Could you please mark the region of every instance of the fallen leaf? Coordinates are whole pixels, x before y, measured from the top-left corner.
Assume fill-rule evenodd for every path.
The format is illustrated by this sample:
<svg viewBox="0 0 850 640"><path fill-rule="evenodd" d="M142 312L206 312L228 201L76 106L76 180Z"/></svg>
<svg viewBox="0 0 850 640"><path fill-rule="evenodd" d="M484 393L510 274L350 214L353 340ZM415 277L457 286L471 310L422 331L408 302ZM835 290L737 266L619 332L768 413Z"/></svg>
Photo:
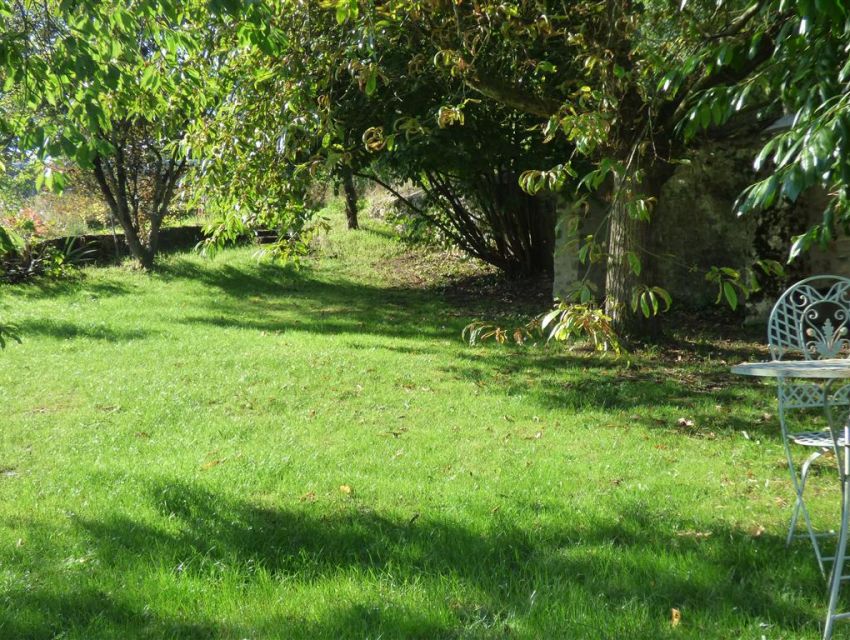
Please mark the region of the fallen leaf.
<svg viewBox="0 0 850 640"><path fill-rule="evenodd" d="M350 496L353 492L353 490L349 485L343 484L344 485L340 485L339 490L343 493Z"/></svg>
<svg viewBox="0 0 850 640"><path fill-rule="evenodd" d="M303 502L315 502L316 498L316 494L314 491L310 491L301 496L300 501Z"/></svg>
<svg viewBox="0 0 850 640"><path fill-rule="evenodd" d="M143 431L139 431L134 434L137 438L147 439L151 437L149 433Z"/></svg>
<svg viewBox="0 0 850 640"><path fill-rule="evenodd" d="M676 608L671 608L671 626L676 627L680 624L681 620L681 614L680 610Z"/></svg>
<svg viewBox="0 0 850 640"><path fill-rule="evenodd" d="M208 470L223 463L227 459L225 458L223 459L217 459L206 462L199 467L203 470Z"/></svg>
<svg viewBox="0 0 850 640"><path fill-rule="evenodd" d="M685 427L693 427L695 424L693 420L682 417L677 420L677 422L678 426Z"/></svg>
<svg viewBox="0 0 850 640"><path fill-rule="evenodd" d="M756 538L761 537L766 530L764 526L760 524L757 524L752 527L749 532L752 537Z"/></svg>

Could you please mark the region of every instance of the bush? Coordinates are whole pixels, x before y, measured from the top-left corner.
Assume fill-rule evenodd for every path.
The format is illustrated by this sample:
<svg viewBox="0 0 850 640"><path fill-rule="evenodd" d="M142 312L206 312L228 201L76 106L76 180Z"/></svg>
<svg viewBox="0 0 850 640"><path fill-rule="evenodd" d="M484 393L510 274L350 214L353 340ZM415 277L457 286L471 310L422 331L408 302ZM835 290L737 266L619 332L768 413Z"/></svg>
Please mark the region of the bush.
<svg viewBox="0 0 850 640"><path fill-rule="evenodd" d="M82 247L74 238L69 238L62 247L44 242L45 224L39 215L32 209L21 209L19 213L6 220L7 227L0 226L0 281L11 283L23 282L37 276L45 276L55 278L66 276L87 259L91 252Z"/></svg>

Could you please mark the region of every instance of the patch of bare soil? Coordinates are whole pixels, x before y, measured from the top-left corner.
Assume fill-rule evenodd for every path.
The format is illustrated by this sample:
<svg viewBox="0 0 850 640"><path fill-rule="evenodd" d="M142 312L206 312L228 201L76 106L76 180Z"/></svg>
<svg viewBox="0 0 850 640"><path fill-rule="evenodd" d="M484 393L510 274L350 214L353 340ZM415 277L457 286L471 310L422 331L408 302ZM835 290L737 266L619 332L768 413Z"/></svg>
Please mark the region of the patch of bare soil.
<svg viewBox="0 0 850 640"><path fill-rule="evenodd" d="M440 251L415 248L376 264L375 268L387 277L396 287L429 290L442 297L454 308L450 315L467 319L491 322L508 329L521 325L552 306L552 276L541 276L530 278L509 278L495 268L455 250ZM746 360L768 359L763 325L745 326L742 315L722 306L693 310L676 307L674 302L674 308L661 317L661 336L649 344L632 346L648 361L676 368L689 364L712 362L722 367Z"/></svg>
<svg viewBox="0 0 850 640"><path fill-rule="evenodd" d="M467 315L491 319L510 316L538 314L550 307L552 300L552 277L548 275L532 277L509 278L492 266L457 251L423 251L418 249L405 252L388 261L383 261L375 267L400 288L418 288L436 291L452 305Z"/></svg>

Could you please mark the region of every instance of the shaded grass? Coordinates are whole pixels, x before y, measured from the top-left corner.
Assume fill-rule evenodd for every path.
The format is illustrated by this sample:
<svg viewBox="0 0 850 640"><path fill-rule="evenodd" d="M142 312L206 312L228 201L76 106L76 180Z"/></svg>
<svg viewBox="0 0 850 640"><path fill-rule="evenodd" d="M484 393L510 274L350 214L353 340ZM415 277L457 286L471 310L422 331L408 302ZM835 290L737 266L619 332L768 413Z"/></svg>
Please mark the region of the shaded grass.
<svg viewBox="0 0 850 640"><path fill-rule="evenodd" d="M782 540L791 495L782 461L770 387L730 376L727 365L761 353L751 341L699 339L636 355L631 364L549 349L466 348L458 338L470 311L454 297L426 287L407 287L383 267L406 250L381 233L347 233L337 227L301 270L256 262L247 249L228 251L212 262L188 254L168 257L152 277L121 268L91 269L78 281L3 289L0 310L20 327L25 342L0 354L0 586L0 638L662 638L818 638L826 591L808 549L800 542L787 551ZM820 523L836 519L836 485L826 466L811 488ZM669 624L673 607L683 612L680 626Z"/></svg>

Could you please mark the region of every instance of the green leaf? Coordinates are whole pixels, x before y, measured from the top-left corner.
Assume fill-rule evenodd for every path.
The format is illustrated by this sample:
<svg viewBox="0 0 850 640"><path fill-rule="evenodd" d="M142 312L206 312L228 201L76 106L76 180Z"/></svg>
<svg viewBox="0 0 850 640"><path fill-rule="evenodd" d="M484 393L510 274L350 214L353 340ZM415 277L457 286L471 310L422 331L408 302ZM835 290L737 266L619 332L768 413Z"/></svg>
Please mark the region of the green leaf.
<svg viewBox="0 0 850 640"><path fill-rule="evenodd" d="M723 283L723 292L726 299L730 307L734 310L737 308L738 302L738 296L736 291L734 287L729 281Z"/></svg>
<svg viewBox="0 0 850 640"><path fill-rule="evenodd" d="M661 287L655 286L651 288L652 293L653 292L664 301L665 305L665 311L669 310L672 305L672 298L668 291Z"/></svg>
<svg viewBox="0 0 850 640"><path fill-rule="evenodd" d="M636 276L640 276L642 267L642 264L640 259L636 253L629 251L626 255L631 270Z"/></svg>
<svg viewBox="0 0 850 640"><path fill-rule="evenodd" d="M648 298L648 293L645 293L640 296L640 307L644 317L648 318L651 317L651 313Z"/></svg>

